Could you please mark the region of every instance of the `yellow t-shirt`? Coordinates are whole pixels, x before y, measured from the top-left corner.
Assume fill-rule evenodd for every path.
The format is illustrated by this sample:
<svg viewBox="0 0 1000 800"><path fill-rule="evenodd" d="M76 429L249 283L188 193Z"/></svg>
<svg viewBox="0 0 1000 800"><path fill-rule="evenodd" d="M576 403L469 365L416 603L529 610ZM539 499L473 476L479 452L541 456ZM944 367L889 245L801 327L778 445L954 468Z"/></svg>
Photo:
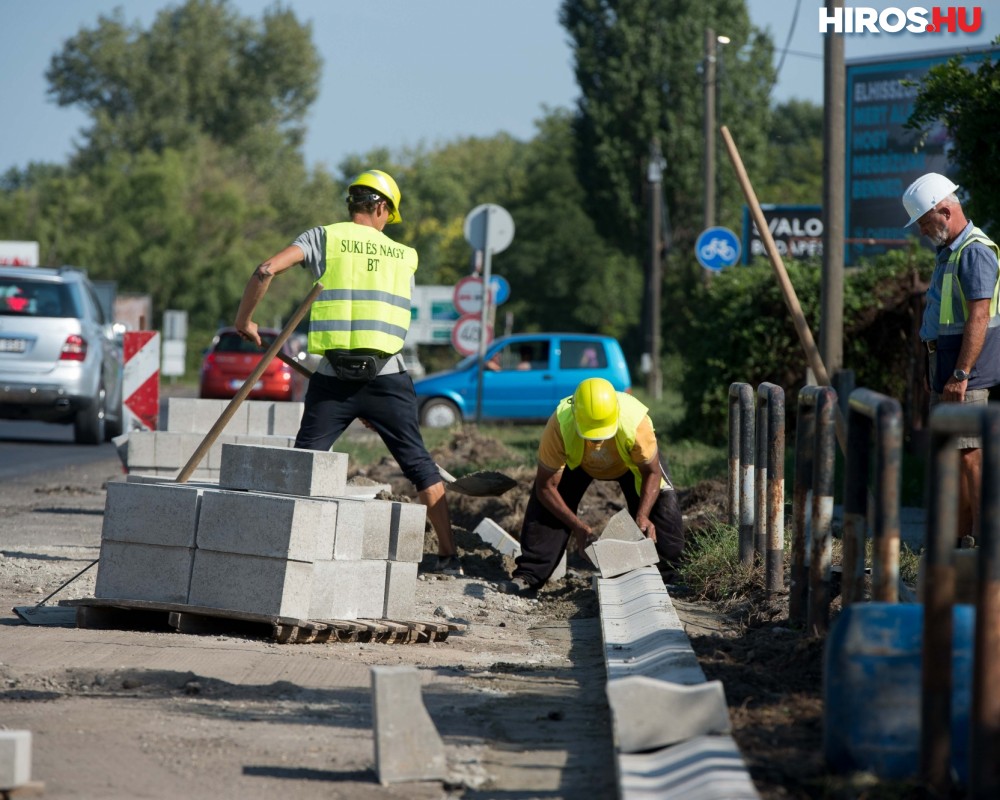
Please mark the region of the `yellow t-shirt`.
<svg viewBox="0 0 1000 800"><path fill-rule="evenodd" d="M614 438L601 442L585 441L583 458L580 466L586 473L599 480L615 480L627 473L628 468L619 454ZM538 454L538 463L546 469L555 472L564 468L568 460L558 420L554 414L549 418L541 438ZM655 432L648 414L637 427L635 444L629 454L636 465L649 463L657 454L657 445Z"/></svg>

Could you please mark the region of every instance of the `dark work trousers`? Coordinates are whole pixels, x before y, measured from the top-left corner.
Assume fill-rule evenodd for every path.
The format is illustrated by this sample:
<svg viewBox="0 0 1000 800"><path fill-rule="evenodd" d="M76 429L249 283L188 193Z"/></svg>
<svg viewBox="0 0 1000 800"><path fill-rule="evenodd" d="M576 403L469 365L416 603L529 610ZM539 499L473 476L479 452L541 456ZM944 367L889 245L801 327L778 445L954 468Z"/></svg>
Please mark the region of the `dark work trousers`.
<svg viewBox="0 0 1000 800"><path fill-rule="evenodd" d="M412 381L407 372L376 376L372 381L345 381L318 373L311 376L304 401L304 412L295 443L295 448L327 451L354 420L362 418L373 426L408 479L421 491L442 481L440 474L422 439L417 416L417 403Z"/></svg>
<svg viewBox="0 0 1000 800"><path fill-rule="evenodd" d="M540 502L533 485L521 530L520 539L522 553L517 559L513 577L522 577L533 587L538 588L546 582L558 564L568 544L570 535L568 527ZM651 510L649 517L656 530L656 547L664 566L677 565L684 547L684 534L681 514L675 491L671 488L660 492ZM594 479L580 467L574 469L564 468L557 490L566 504L575 513L584 494ZM635 518L640 501L632 472L628 471L617 480L623 492L629 512ZM661 454L660 463L663 474L669 476L667 466Z"/></svg>

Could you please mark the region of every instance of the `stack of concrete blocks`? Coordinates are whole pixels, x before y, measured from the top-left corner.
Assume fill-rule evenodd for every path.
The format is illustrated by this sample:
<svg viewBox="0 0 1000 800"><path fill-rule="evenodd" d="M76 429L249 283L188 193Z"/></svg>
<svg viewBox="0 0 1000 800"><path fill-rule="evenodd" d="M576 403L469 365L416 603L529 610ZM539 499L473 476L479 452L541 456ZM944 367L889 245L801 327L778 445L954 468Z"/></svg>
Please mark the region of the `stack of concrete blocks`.
<svg viewBox="0 0 1000 800"><path fill-rule="evenodd" d="M504 530L500 525L490 518L484 517L474 530L483 542L490 545L502 555L516 559L521 553L521 546L519 541ZM561 580L567 574L567 556L565 550L560 561L548 579L550 581Z"/></svg>
<svg viewBox="0 0 1000 800"><path fill-rule="evenodd" d="M32 735L29 730L2 730L0 734L0 793L12 792L29 784L31 777L31 757Z"/></svg>
<svg viewBox="0 0 1000 800"><path fill-rule="evenodd" d="M128 434L125 461L129 472L155 476L176 477L229 405L230 401L192 398L168 398L166 420L163 431L136 431ZM221 452L223 444L242 444L293 447L303 410L303 403L262 401L245 401L238 406L234 414L189 478L196 480L218 480L221 463Z"/></svg>
<svg viewBox="0 0 1000 800"><path fill-rule="evenodd" d="M218 483L176 483L143 479L109 483L96 596L109 599L139 599L302 619L411 618L413 613L418 563L422 559L426 511L422 504L348 497L346 454L255 445L223 444Z"/></svg>

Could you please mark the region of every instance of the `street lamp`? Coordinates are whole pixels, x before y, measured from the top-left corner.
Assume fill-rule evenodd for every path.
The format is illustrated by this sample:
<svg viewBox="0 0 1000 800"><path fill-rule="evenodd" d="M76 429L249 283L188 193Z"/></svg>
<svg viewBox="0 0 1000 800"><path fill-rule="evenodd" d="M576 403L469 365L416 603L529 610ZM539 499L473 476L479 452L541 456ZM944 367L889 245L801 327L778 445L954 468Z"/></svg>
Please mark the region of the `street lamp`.
<svg viewBox="0 0 1000 800"><path fill-rule="evenodd" d="M715 150L717 62L717 45L730 43L730 37L723 35L717 35L713 28L709 28L705 30L704 83L704 138L705 142L704 187L704 226L706 230L716 224L716 179Z"/></svg>

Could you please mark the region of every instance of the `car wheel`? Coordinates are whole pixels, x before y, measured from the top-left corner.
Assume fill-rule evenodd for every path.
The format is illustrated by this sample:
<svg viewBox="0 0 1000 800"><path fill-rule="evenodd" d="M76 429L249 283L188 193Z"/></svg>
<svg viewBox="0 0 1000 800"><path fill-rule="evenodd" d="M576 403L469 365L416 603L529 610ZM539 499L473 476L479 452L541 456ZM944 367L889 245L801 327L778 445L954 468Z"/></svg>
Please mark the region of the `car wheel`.
<svg viewBox="0 0 1000 800"><path fill-rule="evenodd" d="M106 392L102 385L97 396L89 406L78 411L74 421L74 436L76 444L99 444L105 441L105 414Z"/></svg>
<svg viewBox="0 0 1000 800"><path fill-rule="evenodd" d="M423 405L421 412L421 421L424 426L436 428L445 428L450 427L462 421L462 415L455 403L444 398L432 398Z"/></svg>

